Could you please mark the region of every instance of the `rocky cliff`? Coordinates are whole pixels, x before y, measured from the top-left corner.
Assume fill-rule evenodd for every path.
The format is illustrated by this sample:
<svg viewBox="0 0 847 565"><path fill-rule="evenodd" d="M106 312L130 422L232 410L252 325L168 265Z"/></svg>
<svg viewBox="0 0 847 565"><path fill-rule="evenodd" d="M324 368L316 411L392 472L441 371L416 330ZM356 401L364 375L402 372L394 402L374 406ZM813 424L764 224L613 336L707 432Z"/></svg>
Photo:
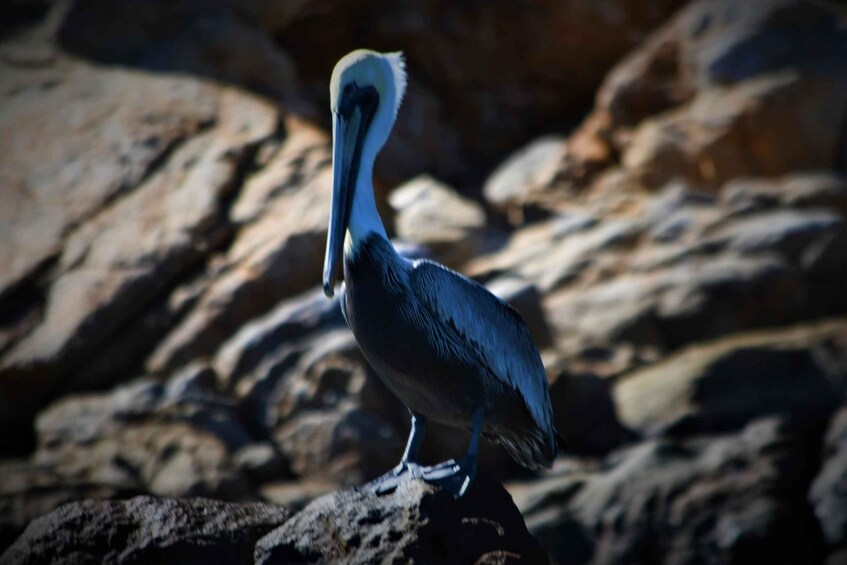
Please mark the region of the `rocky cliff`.
<svg viewBox="0 0 847 565"><path fill-rule="evenodd" d="M847 225L847 16L837 2L786 0L738 3L730 0L497 3L195 2L69 1L16 3L0 29L0 444L0 545L4 562L40 562L72 550L84 560L180 559L207 553L221 560L412 558L534 562L544 552L561 563L743 563L762 556L776 562L836 562L847 558ZM365 364L337 308L319 289L331 178L326 84L334 61L357 46L406 51L411 82L395 133L377 165L377 193L387 227L408 254L429 255L479 280L515 306L527 321L548 369L556 423L569 447L550 472L529 476L495 446L485 446L479 465L491 475L466 502L453 503L420 483L387 500L352 489L396 464L408 429L406 411ZM429 462L462 452L466 436L433 428L423 451ZM337 536L314 526L322 521L338 524Z"/></svg>

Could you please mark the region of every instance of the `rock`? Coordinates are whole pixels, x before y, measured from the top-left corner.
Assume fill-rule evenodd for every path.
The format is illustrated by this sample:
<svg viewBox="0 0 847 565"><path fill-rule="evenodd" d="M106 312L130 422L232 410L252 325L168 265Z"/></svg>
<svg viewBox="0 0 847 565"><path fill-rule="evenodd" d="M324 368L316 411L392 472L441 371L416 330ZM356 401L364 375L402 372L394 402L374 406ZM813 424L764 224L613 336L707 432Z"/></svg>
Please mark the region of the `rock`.
<svg viewBox="0 0 847 565"><path fill-rule="evenodd" d="M618 418L608 382L595 375L589 374L571 374L564 372L557 375L551 380L550 389L551 403L554 409L554 425L565 441L564 453L570 456L579 455L596 457L605 455L611 451L637 439L637 434L622 425Z"/></svg>
<svg viewBox="0 0 847 565"><path fill-rule="evenodd" d="M545 137L536 140L512 155L496 168L484 184L483 193L488 203L501 212L506 213L512 224L517 225L522 224L526 211L524 207L531 204L536 197L550 186L554 180L565 151L566 141L559 137Z"/></svg>
<svg viewBox="0 0 847 565"><path fill-rule="evenodd" d="M338 300L327 300L321 289L315 289L302 295L282 302L270 311L246 324L220 347L213 363L225 387L231 391L243 386L241 382L251 378L251 374L264 362L278 354L281 343L301 344L321 332L342 329L345 325Z"/></svg>
<svg viewBox="0 0 847 565"><path fill-rule="evenodd" d="M248 415L251 426L267 433L297 476L354 485L383 473L399 460L405 436L397 428L407 425L406 410L368 367L344 322L337 301L330 301L318 290L282 303L273 311L247 325L222 347L214 363L220 373L223 385L240 403L242 413Z"/></svg>
<svg viewBox="0 0 847 565"><path fill-rule="evenodd" d="M830 414L843 403L847 294L847 194L844 175L845 27L833 2L694 0L646 41L641 40L683 1L537 2L531 10L506 4L296 2L132 3L95 1L20 5L0 31L0 211L1 259L8 267L0 277L0 541L11 541L31 519L79 497L167 496L279 501L298 509L334 489L365 482L396 465L409 427L407 411L366 364L341 316L337 300L326 300L319 287L332 175L326 80L339 55L363 44L406 51L410 86L393 135L375 169L376 198L389 230L414 241L413 252L445 260L514 305L526 320L548 370L556 425L568 441L552 472L531 476L496 446L481 445L479 468L497 478L523 479L515 495L534 529L563 562L835 561L846 552L842 537L840 440L822 439ZM267 552L341 552L315 517L331 515L357 556L456 556L508 560L512 536L499 516L478 518L503 494L489 484L462 509L421 485L404 499L430 512L428 524L391 539L395 517L417 518L388 498L347 491L315 503L289 533L268 542ZM465 453L467 433L433 425L420 455L427 464ZM357 515L382 507L378 523L353 531ZM387 209L392 188L425 172L393 195L398 214ZM595 87L615 61L593 105ZM231 560L253 559L250 548Z"/></svg>
<svg viewBox="0 0 847 565"><path fill-rule="evenodd" d="M48 464L40 464L27 460L4 460L0 465L0 548L8 548L33 519L48 513L64 504L87 498L98 499L120 499L142 494L144 489L134 481L114 476L108 481L102 475L97 483L85 477L74 479L56 471ZM0 558L0 563L7 563Z"/></svg>
<svg viewBox="0 0 847 565"><path fill-rule="evenodd" d="M316 498L337 490L338 484L316 480L301 479L294 481L265 483L259 490L262 499L284 507L293 511L301 510Z"/></svg>
<svg viewBox="0 0 847 565"><path fill-rule="evenodd" d="M395 224L397 235L402 239L421 244L430 249L439 261L454 268L468 259L478 254L485 243L487 231L485 213L481 206L469 199L462 197L452 189L430 177L416 177L392 191L389 201L396 212Z"/></svg>
<svg viewBox="0 0 847 565"><path fill-rule="evenodd" d="M814 429L793 427L773 418L756 421L735 434L684 441L650 440L612 455L605 469L569 469L519 490L518 504L530 530L559 563L587 563L656 562L682 564L702 562L704 555L719 563L747 563L752 556L780 562L817 562L822 556L819 532L805 500L805 489L814 471Z"/></svg>
<svg viewBox="0 0 847 565"><path fill-rule="evenodd" d="M604 71L684 2L677 0L653 0L647 5L631 1L599 6L589 2L541 2L531 12L515 6L499 5L483 11L471 6L443 6L433 2L389 5L371 1L354 9L340 2L327 10L303 9L276 32L297 62L302 80L319 92L326 92L326 78L340 55L362 45L388 45L405 53L413 80L393 137L387 144L382 165L387 179L403 180L425 172L456 183L463 177L480 178L473 169L493 167L497 159L530 139L576 119L591 100ZM574 49L578 45L592 45L590 50ZM421 102L414 98L424 92ZM513 45L527 46L518 51Z"/></svg>
<svg viewBox="0 0 847 565"><path fill-rule="evenodd" d="M262 483L278 479L287 474L286 463L283 457L270 442L261 442L244 446L233 455L234 462L253 482Z"/></svg>
<svg viewBox="0 0 847 565"><path fill-rule="evenodd" d="M37 448L29 461L0 465L4 504L0 504L0 523L16 532L28 521L62 503L82 497L112 497L146 493L162 496L210 496L233 500L241 499L252 491L247 476L278 479L288 476L285 467L238 465L235 455L250 444L252 437L241 423L235 406L203 383L205 369L184 372L166 385L145 379L118 388L110 393L82 395L63 399L41 412L36 423L38 438Z"/></svg>
<svg viewBox="0 0 847 565"><path fill-rule="evenodd" d="M0 419L5 429L25 430L34 411L61 392L108 386L136 368L164 328L173 323L173 314L160 309L173 287L203 264L209 254L231 235L231 228L220 212L237 184L238 172L251 158L251 145L275 131L277 113L268 103L243 93L184 77L153 77L120 69L104 69L65 59L55 65L58 73L49 96L19 98L1 128L25 132L16 147L41 147L45 156L29 163L20 149L5 151L14 166L3 167L9 176L5 210L18 211L6 222L16 233L13 243L4 247L6 264L16 265L5 289L16 286L23 295L11 294L17 312L29 312L32 327L16 336L0 363ZM37 238L16 227L19 220L39 231ZM32 215L47 219L49 230L37 222L26 219ZM23 117L34 127L25 131L15 120ZM50 257L50 273L35 268ZM51 108L66 107L69 113L58 116ZM13 408L6 399L15 399Z"/></svg>
<svg viewBox="0 0 847 565"><path fill-rule="evenodd" d="M297 475L336 482L346 485L359 484L380 475L393 467L400 458L404 442L391 426L357 407L340 405L331 410L310 410L279 423L274 435L275 442L289 461L292 469Z"/></svg>
<svg viewBox="0 0 847 565"><path fill-rule="evenodd" d="M393 494L378 496L368 489L335 492L321 497L292 517L292 512L278 506L261 503L229 503L200 498L184 499L160 499L142 496L122 501L81 501L65 505L32 522L24 533L0 557L0 562L11 564L41 563L68 560L75 562L102 562L127 561L177 563L199 559L211 563L265 563L338 560L357 563L390 558L428 562L547 562L543 549L527 531L522 518L507 492L494 481L481 475L464 498L455 501L448 493L419 481L404 483Z"/></svg>
<svg viewBox="0 0 847 565"><path fill-rule="evenodd" d="M761 213L734 221L713 231L703 245L722 245L733 251L753 255L775 252L785 257L793 264L799 264L805 252L819 241L825 241L844 231L845 220L838 213L827 211L808 211L781 210Z"/></svg>
<svg viewBox="0 0 847 565"><path fill-rule="evenodd" d="M358 563L394 560L419 562L484 563L520 562L547 563L547 557L540 545L527 532L520 514L504 488L480 475L465 497L455 501L448 493L419 481L404 482L393 494L378 496L367 489L344 491L327 495L314 501L292 519L262 538L256 545L255 563L271 563L313 561L340 561Z"/></svg>
<svg viewBox="0 0 847 565"><path fill-rule="evenodd" d="M231 209L231 221L240 227L236 238L221 261L218 274L197 300L196 306L158 346L147 362L147 369L155 374L179 367L197 355L210 355L245 322L264 313L284 298L303 292L317 283L321 269L331 191L331 162L327 135L310 125L290 117L286 122L285 136L281 143L276 140L267 142L264 167L246 180Z"/></svg>
<svg viewBox="0 0 847 565"><path fill-rule="evenodd" d="M509 270L537 284L542 292L547 293L576 279L595 262L597 257L603 253L631 247L639 231L639 223L626 219L613 219L600 223L588 216L572 214L558 217L550 222L534 226L535 230L513 237L506 247L491 256L477 259L469 267L470 273L499 272Z"/></svg>
<svg viewBox="0 0 847 565"><path fill-rule="evenodd" d="M7 296L61 253L64 238L73 228L99 212L111 202L129 192L158 169L174 149L213 126L220 93L216 87L188 78L146 76L139 73L116 69L107 70L57 56L35 73L4 63L0 88L4 101L0 115L0 129L17 135L3 135L1 170L5 187L0 222L5 244L0 255L5 268L0 276L0 296ZM50 111L58 107L66 108L67 113Z"/></svg>
<svg viewBox="0 0 847 565"><path fill-rule="evenodd" d="M719 255L715 257L693 257L683 263L647 273L629 273L592 285L590 293L578 288L566 288L549 296L545 301L549 321L558 340L598 341L602 343L626 342L672 349L694 341L748 328L794 320L801 314L804 304L801 283L790 269L774 258L741 258Z"/></svg>
<svg viewBox="0 0 847 565"><path fill-rule="evenodd" d="M801 0L774 0L737 7L732 1L693 1L611 71L597 95L597 105L575 137L588 146L587 139L608 149L572 155L561 176L577 179L585 186L584 169L595 172L614 165L617 155L628 175L651 189L677 176L713 189L736 176L776 176L803 169L834 168L845 157L831 122L844 112L845 91L843 51L847 37L834 5L811 5ZM789 52L776 47L788 41L799 47ZM605 159L600 165L593 161L598 153Z"/></svg>
<svg viewBox="0 0 847 565"><path fill-rule="evenodd" d="M638 183L647 188L659 186L674 178L684 178L704 186L718 187L728 179L739 176L775 176L785 174L794 169L831 167L834 163L823 155L837 154L836 139L816 136L813 132L835 117L817 106L803 106L799 101L813 99L837 105L844 95L844 90L825 83L819 85L811 84L794 76L783 74L740 83L728 91L707 90L686 106L644 123L635 130L622 158L622 165ZM795 133L792 143L777 147L769 140L787 137L790 131ZM746 128L755 128L756 138L751 140L744 137ZM785 108L791 108L792 113L786 113Z"/></svg>
<svg viewBox="0 0 847 565"><path fill-rule="evenodd" d="M774 180L750 179L743 178L730 181L722 188L721 195L725 205L733 211L744 212L776 208L785 208L810 209L826 208L838 210L843 214L847 211L847 178L833 173L822 172L818 173L796 173Z"/></svg>
<svg viewBox="0 0 847 565"><path fill-rule="evenodd" d="M0 556L0 562L11 565L68 562L78 563L101 562L136 562L181 563L200 560L205 563L249 563L257 540L269 531L288 520L292 514L284 508L264 503L231 503L199 498L179 500L141 496L124 501L96 501L86 500L65 505L47 515L33 521L19 539Z"/></svg>
<svg viewBox="0 0 847 565"><path fill-rule="evenodd" d="M637 223L626 220L610 220L595 227L579 231L561 239L558 245L551 249L546 260L539 256L538 260L526 262L521 266L520 271L526 277L539 280L539 285L544 292L548 292L580 276L595 261L597 256L605 252L611 252L631 246L638 232Z"/></svg>
<svg viewBox="0 0 847 565"><path fill-rule="evenodd" d="M809 501L813 508L830 551L839 548L843 552L847 547L847 411L843 407L834 416L826 433L822 466L811 487L809 494Z"/></svg>
<svg viewBox="0 0 847 565"><path fill-rule="evenodd" d="M753 419L772 414L784 413L801 420L822 421L836 408L840 400L839 390L847 381L844 363L847 358L844 337L847 333L847 323L842 319L791 328L731 336L711 344L692 347L656 364L622 377L614 386L614 399L621 419L625 424L648 434L662 433L679 434L708 433L738 428Z"/></svg>
<svg viewBox="0 0 847 565"><path fill-rule="evenodd" d="M311 119L325 119L320 109L326 108L326 80L340 55L362 45L385 45L405 52L414 73L399 121L376 172L393 184L425 172L452 179L477 177L476 166L490 167L496 158L534 136L571 122L585 111L606 69L684 2L680 0L653 0L647 5L630 1L599 7L581 0L568 3L542 2L532 12L501 5L484 12L465 6L444 7L432 2L388 6L371 0L354 8L336 0L324 6L308 1L282 5L256 0L241 3L221 2L210 8L201 2L185 2L178 7L167 5L137 5L131 2L106 3L97 1L73 5L53 16L55 42L73 54L106 64L132 66L162 72L195 74L258 91ZM531 46L518 53L511 45ZM593 45L589 51L573 47L584 44ZM475 37L472 45L462 37Z"/></svg>
<svg viewBox="0 0 847 565"><path fill-rule="evenodd" d="M314 113L297 78L295 63L287 53L276 46L266 26L291 18L293 10L277 10L288 15L273 14L273 9L263 2L250 2L239 5L220 3L210 10L201 3L186 2L178 8L174 5L141 5L131 2L111 3L96 1L72 5L64 17L57 37L65 50L103 63L138 66L160 72L187 73L214 78L219 81L247 87L305 113ZM165 21L169 25L155 25Z"/></svg>

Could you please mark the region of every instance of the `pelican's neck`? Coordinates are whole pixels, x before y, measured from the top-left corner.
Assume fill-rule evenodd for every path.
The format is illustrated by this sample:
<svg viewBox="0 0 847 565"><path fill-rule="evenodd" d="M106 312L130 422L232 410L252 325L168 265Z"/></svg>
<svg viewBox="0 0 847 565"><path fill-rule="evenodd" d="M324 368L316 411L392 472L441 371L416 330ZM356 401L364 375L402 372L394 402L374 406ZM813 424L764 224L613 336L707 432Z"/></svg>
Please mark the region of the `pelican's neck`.
<svg viewBox="0 0 847 565"><path fill-rule="evenodd" d="M387 235L377 209L374 195L373 182L373 165L379 149L374 147L370 139L366 139L364 149L361 154L361 161L358 172L349 218L345 240L345 252L352 253L367 238L369 234L373 233L387 240Z"/></svg>

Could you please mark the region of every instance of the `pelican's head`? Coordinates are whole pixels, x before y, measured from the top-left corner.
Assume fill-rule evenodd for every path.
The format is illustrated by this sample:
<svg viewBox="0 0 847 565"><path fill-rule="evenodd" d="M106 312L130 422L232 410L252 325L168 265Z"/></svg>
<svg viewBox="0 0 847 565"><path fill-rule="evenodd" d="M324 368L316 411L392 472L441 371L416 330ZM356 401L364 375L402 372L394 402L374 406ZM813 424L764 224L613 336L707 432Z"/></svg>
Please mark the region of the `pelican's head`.
<svg viewBox="0 0 847 565"><path fill-rule="evenodd" d="M331 106L333 117L333 194L323 278L324 291L330 298L334 292L334 285L340 277L344 241L362 163L367 163L363 173L368 174L377 154L388 138L405 91L406 77L401 53L384 54L362 49L351 52L340 60L334 68L330 85Z"/></svg>

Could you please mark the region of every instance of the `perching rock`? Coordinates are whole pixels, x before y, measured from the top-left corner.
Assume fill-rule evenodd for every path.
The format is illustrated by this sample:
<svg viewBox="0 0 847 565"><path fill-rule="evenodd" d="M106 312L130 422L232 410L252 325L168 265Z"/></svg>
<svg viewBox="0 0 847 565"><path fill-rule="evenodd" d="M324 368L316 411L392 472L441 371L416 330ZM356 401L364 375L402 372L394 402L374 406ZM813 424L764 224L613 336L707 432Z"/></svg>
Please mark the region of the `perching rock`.
<svg viewBox="0 0 847 565"><path fill-rule="evenodd" d="M450 494L417 480L402 484L394 493L378 496L366 488L330 493L316 500L296 515L282 507L257 503L228 503L200 498L180 500L138 497L122 501L83 501L67 504L32 522L19 539L0 556L2 565L24 565L40 563L137 562L176 563L201 561L205 563L255 563L330 562L364 563L390 559L428 563L547 563L547 555L528 531L509 494L498 484L481 475L464 498L455 501Z"/></svg>
<svg viewBox="0 0 847 565"><path fill-rule="evenodd" d="M261 503L229 503L200 498L177 500L142 496L122 501L97 501L85 500L65 505L51 513L32 522L21 537L0 556L2 565L32 565L50 563L150 563L175 564L187 563L224 564L250 563L256 540L291 517L291 513L282 507Z"/></svg>
<svg viewBox="0 0 847 565"><path fill-rule="evenodd" d="M260 540L256 546L255 561L260 564L300 562L326 562L367 563L398 560L403 562L440 563L547 563L547 557L540 545L527 531L521 516L507 492L498 484L480 475L464 498L455 501L450 494L418 480L401 484L394 493L378 496L366 488L329 494L314 501L293 518Z"/></svg>

